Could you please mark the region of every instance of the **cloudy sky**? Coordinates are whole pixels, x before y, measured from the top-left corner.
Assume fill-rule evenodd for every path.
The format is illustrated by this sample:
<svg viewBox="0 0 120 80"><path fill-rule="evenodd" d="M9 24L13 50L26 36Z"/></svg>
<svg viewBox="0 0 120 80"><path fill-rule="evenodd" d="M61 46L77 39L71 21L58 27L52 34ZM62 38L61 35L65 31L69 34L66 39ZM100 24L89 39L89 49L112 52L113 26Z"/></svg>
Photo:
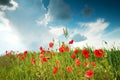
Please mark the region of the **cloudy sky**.
<svg viewBox="0 0 120 80"><path fill-rule="evenodd" d="M82 47L86 45L87 44L90 46L98 47L102 47L104 46L103 41L107 41L110 46L114 45L119 47L120 43L120 34L119 36L120 30L120 0L0 0L0 54L4 53L7 50L13 50L17 51L30 50L35 51L39 50L39 46L44 45L42 46L47 47L49 42L53 40L54 37L55 41L55 45L57 45L59 41L65 41L66 43L70 40L72 39L76 42L72 45L75 47L77 46ZM63 28L67 28L69 33L69 37L67 40L63 35Z"/></svg>

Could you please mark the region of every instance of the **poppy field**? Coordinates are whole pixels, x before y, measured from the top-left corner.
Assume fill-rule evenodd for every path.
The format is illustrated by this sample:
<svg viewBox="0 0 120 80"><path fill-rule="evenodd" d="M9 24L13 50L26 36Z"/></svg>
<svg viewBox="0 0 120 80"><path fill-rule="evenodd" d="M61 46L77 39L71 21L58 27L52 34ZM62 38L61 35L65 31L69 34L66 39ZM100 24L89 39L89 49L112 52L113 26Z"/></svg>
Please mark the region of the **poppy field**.
<svg viewBox="0 0 120 80"><path fill-rule="evenodd" d="M19 52L10 51L6 51L5 55L1 56L0 57L0 80L120 80L120 50L116 48L113 48L109 50L105 49L106 48L100 49L93 49L89 47L79 48L79 47L72 49L71 47L74 43L74 41L72 40L67 43L62 43L57 50L54 50L54 42L50 42L48 45L48 50L44 49L44 47L40 46L39 50L41 50L39 52L35 52L27 51L27 50L21 53Z"/></svg>

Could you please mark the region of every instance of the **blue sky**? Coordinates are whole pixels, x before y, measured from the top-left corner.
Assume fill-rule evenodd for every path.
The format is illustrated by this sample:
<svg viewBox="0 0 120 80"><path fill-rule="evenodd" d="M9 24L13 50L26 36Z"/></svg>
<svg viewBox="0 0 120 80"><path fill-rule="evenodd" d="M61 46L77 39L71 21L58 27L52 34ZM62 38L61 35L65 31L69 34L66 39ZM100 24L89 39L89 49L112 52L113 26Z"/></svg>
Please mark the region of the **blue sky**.
<svg viewBox="0 0 120 80"><path fill-rule="evenodd" d="M118 0L0 0L0 53L3 53L7 50L23 51L26 50L38 51L40 46L42 45L47 48L49 43L54 37L55 41L55 46L57 46L59 41L63 41L67 42L72 39L76 42L73 45L73 47L82 47L88 44L89 46L93 46L97 48L105 47L105 45L103 45L103 41L107 41L109 43L109 47L108 45L107 48L113 46L111 45L119 46L120 44L120 34L119 36L120 28L120 1ZM67 40L63 35L63 28L67 28L69 32L69 37Z"/></svg>

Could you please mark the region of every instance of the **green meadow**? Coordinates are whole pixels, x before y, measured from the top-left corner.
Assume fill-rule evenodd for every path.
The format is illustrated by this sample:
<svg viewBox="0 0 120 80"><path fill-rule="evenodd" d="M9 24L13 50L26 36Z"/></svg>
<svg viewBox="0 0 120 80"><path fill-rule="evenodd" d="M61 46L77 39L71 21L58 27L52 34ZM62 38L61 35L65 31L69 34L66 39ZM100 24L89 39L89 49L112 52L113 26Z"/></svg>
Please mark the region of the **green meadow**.
<svg viewBox="0 0 120 80"><path fill-rule="evenodd" d="M5 55L0 56L0 80L120 80L120 50L115 48L110 49L108 50L104 48L102 49L93 49L89 47L81 48L70 49L67 45L61 45L59 49L56 51L52 50L53 46L54 48L53 44L49 44L50 49L48 50L43 49L45 48L40 47L40 51L38 52L24 51L23 53L19 53L11 51L11 52L6 51Z"/></svg>

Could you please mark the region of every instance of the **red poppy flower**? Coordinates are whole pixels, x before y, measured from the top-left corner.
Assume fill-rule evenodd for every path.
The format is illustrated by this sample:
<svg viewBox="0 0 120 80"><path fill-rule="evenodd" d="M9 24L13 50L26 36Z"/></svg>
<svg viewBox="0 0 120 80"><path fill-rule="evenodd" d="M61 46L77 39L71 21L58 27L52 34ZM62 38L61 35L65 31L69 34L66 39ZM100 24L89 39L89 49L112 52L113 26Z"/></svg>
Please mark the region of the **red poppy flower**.
<svg viewBox="0 0 120 80"><path fill-rule="evenodd" d="M59 49L59 53L60 51L61 53L65 52L65 48L63 44Z"/></svg>
<svg viewBox="0 0 120 80"><path fill-rule="evenodd" d="M53 70L53 74L56 74L58 70L58 66L55 66Z"/></svg>
<svg viewBox="0 0 120 80"><path fill-rule="evenodd" d="M79 66L81 65L81 63L79 59L76 59L76 65Z"/></svg>
<svg viewBox="0 0 120 80"><path fill-rule="evenodd" d="M91 70L87 70L85 75L87 78L91 78L93 76L94 72Z"/></svg>
<svg viewBox="0 0 120 80"><path fill-rule="evenodd" d="M79 50L77 49L75 49L74 52L76 54L78 54Z"/></svg>
<svg viewBox="0 0 120 80"><path fill-rule="evenodd" d="M96 66L96 63L95 62L91 62L92 67L93 66Z"/></svg>
<svg viewBox="0 0 120 80"><path fill-rule="evenodd" d="M70 73L72 70L73 69L69 66L67 66L67 71Z"/></svg>
<svg viewBox="0 0 120 80"><path fill-rule="evenodd" d="M45 54L46 50L41 50L41 54Z"/></svg>
<svg viewBox="0 0 120 80"><path fill-rule="evenodd" d="M50 42L49 45L50 48L53 48L54 44L53 42Z"/></svg>
<svg viewBox="0 0 120 80"><path fill-rule="evenodd" d="M24 55L25 57L28 53L28 51L24 51Z"/></svg>
<svg viewBox="0 0 120 80"><path fill-rule="evenodd" d="M73 44L73 40L72 40L68 42L70 43L68 44Z"/></svg>
<svg viewBox="0 0 120 80"><path fill-rule="evenodd" d="M82 54L85 58L89 58L90 54L89 56L89 53L87 49L83 49L85 50L82 50Z"/></svg>
<svg viewBox="0 0 120 80"><path fill-rule="evenodd" d="M44 57L40 59L43 61L46 62L48 61L47 58Z"/></svg>
<svg viewBox="0 0 120 80"><path fill-rule="evenodd" d="M64 50L61 46L59 49L60 54L61 53L65 52L64 51Z"/></svg>
<svg viewBox="0 0 120 80"><path fill-rule="evenodd" d="M40 47L40 51L44 50L43 49L41 45Z"/></svg>
<svg viewBox="0 0 120 80"><path fill-rule="evenodd" d="M94 50L94 54L97 58L101 58L103 56L104 52L102 49L97 49L99 50Z"/></svg>
<svg viewBox="0 0 120 80"><path fill-rule="evenodd" d="M77 58L75 57L77 56L73 53L71 57L73 59Z"/></svg>

